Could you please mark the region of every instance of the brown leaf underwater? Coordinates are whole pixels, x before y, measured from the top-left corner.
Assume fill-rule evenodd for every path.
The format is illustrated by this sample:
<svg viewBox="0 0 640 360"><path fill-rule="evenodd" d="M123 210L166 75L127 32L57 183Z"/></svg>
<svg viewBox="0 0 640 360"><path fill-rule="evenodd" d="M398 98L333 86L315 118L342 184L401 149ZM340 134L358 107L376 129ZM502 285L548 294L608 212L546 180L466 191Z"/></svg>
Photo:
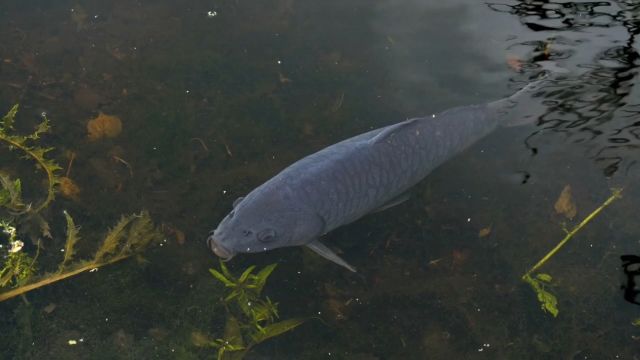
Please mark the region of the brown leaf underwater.
<svg viewBox="0 0 640 360"><path fill-rule="evenodd" d="M556 213L563 215L568 218L572 219L576 216L577 212L577 208L573 200L572 195L572 190L570 185L566 185L563 189L561 193L554 206Z"/></svg>
<svg viewBox="0 0 640 360"><path fill-rule="evenodd" d="M119 117L112 115L108 115L101 112L96 118L90 119L87 123L87 128L88 136L89 140L94 141L104 138L113 138L117 136L121 133L122 129L122 123Z"/></svg>

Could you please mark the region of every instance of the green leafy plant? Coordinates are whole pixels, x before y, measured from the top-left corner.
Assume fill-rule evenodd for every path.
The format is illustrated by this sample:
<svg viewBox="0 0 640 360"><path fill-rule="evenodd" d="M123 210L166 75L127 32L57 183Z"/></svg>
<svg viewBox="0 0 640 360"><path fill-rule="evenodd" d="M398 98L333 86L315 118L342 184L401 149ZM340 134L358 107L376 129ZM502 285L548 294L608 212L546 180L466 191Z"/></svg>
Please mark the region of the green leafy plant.
<svg viewBox="0 0 640 360"><path fill-rule="evenodd" d="M36 262L40 249L40 243L38 243L36 255L32 259L21 247L25 244L17 238L17 225L9 225L14 222L22 226L27 222L36 221L45 236L51 237L48 224L39 213L55 199L55 187L61 182L56 172L61 169L55 161L45 156L53 149L39 146L38 141L42 135L50 130L49 121L45 114L33 133L25 136L14 134L14 124L19 105L14 105L7 114L0 119L0 142L4 142L11 151L21 152L21 158L34 161L45 174L47 180L46 197L36 205L26 204L22 198L22 183L20 179L13 179L7 174L0 172L0 208L7 209L11 220L0 220L0 228L7 237L7 250L0 249L0 289L10 287L10 291L0 292L0 302L89 270L95 269L139 254L152 243L161 239L161 234L153 224L147 211L136 214L125 216L108 232L91 260L75 260L77 244L80 240L79 229L68 212L64 211L67 228L64 256L56 271L36 275Z"/></svg>
<svg viewBox="0 0 640 360"><path fill-rule="evenodd" d="M0 270L0 288L7 287L15 287L20 286L27 282L36 271L35 258L32 258L22 250L24 242L17 238L16 228L6 221L0 221L0 230L6 239L7 251L0 251L0 255L3 259L3 264ZM3 246L0 250L5 250Z"/></svg>
<svg viewBox="0 0 640 360"><path fill-rule="evenodd" d="M294 329L306 321L306 318L296 318L278 321L278 314L277 303L272 302L268 297L262 297L261 294L268 278L275 268L276 264L269 265L254 274L255 266L250 266L238 277L234 277L222 261L220 261L220 270L210 269L211 274L228 288L228 293L223 300L227 314L223 337L210 341L211 346L217 348L217 360L240 360L255 346L269 339L280 335Z"/></svg>
<svg viewBox="0 0 640 360"><path fill-rule="evenodd" d="M6 208L15 215L19 215L28 211L29 207L22 202L22 188L20 179L13 180L7 175L0 172L0 207L4 207Z"/></svg>
<svg viewBox="0 0 640 360"><path fill-rule="evenodd" d="M34 280L19 284L20 286L0 294L0 302L33 290L84 272L111 264L139 254L151 244L161 239L161 234L153 224L148 212L144 211L138 214L123 216L120 220L106 235L101 245L90 260L83 260L73 261L75 254L75 246L80 239L78 228L69 214L65 211L65 216L67 223L67 235L64 257L59 266L57 271L40 276Z"/></svg>
<svg viewBox="0 0 640 360"><path fill-rule="evenodd" d="M36 127L33 133L26 135L21 135L13 134L15 119L19 107L16 103L0 121L0 142L7 143L9 150L18 151L22 153L22 157L34 160L39 168L45 173L47 181L46 197L41 203L29 208L24 208L23 204L15 202L5 202L3 207L8 204L15 208L18 207L23 210L29 210L36 213L48 206L53 200L55 196L55 186L60 182L56 172L62 168L53 160L46 158L47 153L53 149L39 146L36 143L40 136L50 130L50 126L49 121L45 114L42 115L43 119ZM2 188L0 191L0 204L3 204L2 200L13 189L14 193L20 194L20 183L12 182L7 182L3 175L1 180ZM20 196L8 198L14 200L18 200Z"/></svg>
<svg viewBox="0 0 640 360"><path fill-rule="evenodd" d="M591 213L570 231L565 230L566 236L550 251L539 261L522 276L522 280L530 285L536 294L538 300L541 304L542 310L549 313L555 317L558 315L559 311L557 306L558 302L557 298L550 290L552 279L551 275L544 273L534 273L548 261L552 257L572 238L585 226L596 217L599 213L616 200L621 198L622 189L612 189L612 193L608 199Z"/></svg>

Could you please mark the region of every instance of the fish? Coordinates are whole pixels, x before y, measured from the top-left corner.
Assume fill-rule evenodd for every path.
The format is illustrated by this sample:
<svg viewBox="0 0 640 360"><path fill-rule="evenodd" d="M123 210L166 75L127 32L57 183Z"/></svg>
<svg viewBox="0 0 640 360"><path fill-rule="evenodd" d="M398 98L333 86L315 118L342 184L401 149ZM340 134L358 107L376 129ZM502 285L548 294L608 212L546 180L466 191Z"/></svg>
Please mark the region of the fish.
<svg viewBox="0 0 640 360"><path fill-rule="evenodd" d="M239 253L256 253L284 247L305 246L321 256L353 272L355 268L320 241L322 236L339 227L355 221L370 213L381 211L400 204L408 199L409 190L426 177L435 169L499 128L529 124L539 116L543 102L534 100L541 97L544 78L529 83L522 89L509 97L488 103L456 107L430 116L413 118L363 133L326 147L295 162L244 196L236 199L232 205L232 209L208 235L207 244L211 251L226 262Z"/></svg>

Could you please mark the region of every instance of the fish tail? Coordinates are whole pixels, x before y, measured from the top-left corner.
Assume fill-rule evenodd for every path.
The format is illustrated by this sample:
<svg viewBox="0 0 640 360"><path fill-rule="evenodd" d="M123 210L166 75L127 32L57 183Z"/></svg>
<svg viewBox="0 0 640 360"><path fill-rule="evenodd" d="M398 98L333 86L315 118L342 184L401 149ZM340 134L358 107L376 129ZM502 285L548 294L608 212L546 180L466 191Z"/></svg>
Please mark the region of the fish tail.
<svg viewBox="0 0 640 360"><path fill-rule="evenodd" d="M489 110L493 112L501 126L510 127L520 126L535 123L541 116L545 114L548 108L544 103L544 93L542 90L549 81L547 73L541 77L529 83L524 87L512 95L508 97L488 104Z"/></svg>

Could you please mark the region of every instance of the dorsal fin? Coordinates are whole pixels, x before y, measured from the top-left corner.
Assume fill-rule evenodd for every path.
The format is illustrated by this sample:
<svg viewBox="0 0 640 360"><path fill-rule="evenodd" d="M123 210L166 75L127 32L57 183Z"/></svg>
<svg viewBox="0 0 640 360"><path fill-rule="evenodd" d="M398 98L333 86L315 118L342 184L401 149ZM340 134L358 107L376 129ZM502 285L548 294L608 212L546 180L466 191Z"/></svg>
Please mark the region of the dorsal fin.
<svg viewBox="0 0 640 360"><path fill-rule="evenodd" d="M414 124L418 121L425 119L423 118L413 118L396 124L390 125L385 128L379 133L372 138L367 141L371 144L374 144L386 141L398 131L406 127L410 126Z"/></svg>

